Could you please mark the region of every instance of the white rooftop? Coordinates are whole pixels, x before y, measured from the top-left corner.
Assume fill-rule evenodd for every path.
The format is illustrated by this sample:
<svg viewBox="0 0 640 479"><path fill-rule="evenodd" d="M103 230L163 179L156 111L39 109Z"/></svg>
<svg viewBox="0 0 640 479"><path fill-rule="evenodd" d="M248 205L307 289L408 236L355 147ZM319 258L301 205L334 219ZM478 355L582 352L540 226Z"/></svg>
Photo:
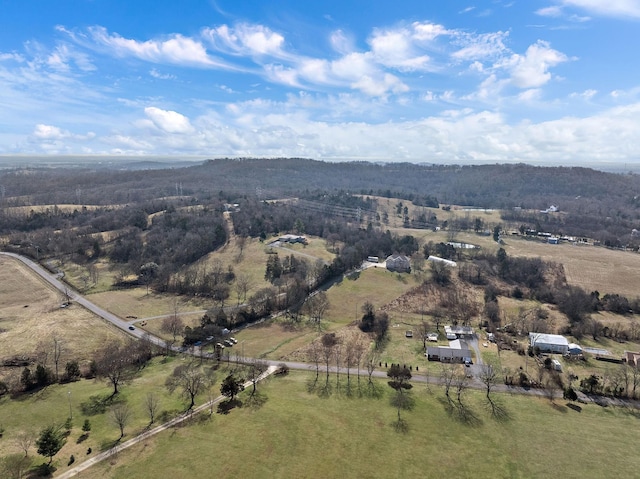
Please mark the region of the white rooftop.
<svg viewBox="0 0 640 479"><path fill-rule="evenodd" d="M558 345L561 346L568 346L568 340L564 336L552 334L538 333L530 332L529 335L531 345L534 346L538 343Z"/></svg>

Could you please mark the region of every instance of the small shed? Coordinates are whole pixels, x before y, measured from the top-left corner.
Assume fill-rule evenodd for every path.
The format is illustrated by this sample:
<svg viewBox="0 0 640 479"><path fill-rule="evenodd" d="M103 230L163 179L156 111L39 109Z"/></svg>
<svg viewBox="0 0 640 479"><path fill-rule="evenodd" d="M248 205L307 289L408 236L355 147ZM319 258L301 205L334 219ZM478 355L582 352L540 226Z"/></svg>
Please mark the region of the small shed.
<svg viewBox="0 0 640 479"><path fill-rule="evenodd" d="M568 354L574 356L579 356L583 354L583 350L582 347L575 343L569 343L568 346Z"/></svg>
<svg viewBox="0 0 640 479"><path fill-rule="evenodd" d="M560 362L556 359L553 359L552 362L552 366L555 371L561 372L562 370L562 366Z"/></svg>

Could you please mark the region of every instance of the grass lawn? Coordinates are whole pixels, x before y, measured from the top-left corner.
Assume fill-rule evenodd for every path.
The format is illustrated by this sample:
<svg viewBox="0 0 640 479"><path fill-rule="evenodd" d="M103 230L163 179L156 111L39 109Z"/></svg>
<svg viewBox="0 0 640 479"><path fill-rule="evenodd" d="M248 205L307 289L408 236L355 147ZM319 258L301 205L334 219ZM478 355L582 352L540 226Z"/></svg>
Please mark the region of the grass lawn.
<svg viewBox="0 0 640 479"><path fill-rule="evenodd" d="M371 268L346 278L332 286L327 293L331 305L326 318L330 323L329 329L340 327L360 319L362 315L362 307L367 301L373 304L377 309L397 298L417 285L414 275L393 273L381 267Z"/></svg>
<svg viewBox="0 0 640 479"><path fill-rule="evenodd" d="M53 385L39 391L13 399L7 397L0 399L0 409L2 413L0 423L5 429L3 438L0 442L0 457L21 451L14 439L22 432L29 432L35 440L40 429L51 424L62 425L69 416L70 406L73 417L73 427L65 445L53 460L58 472L67 470L67 462L72 454L77 464L93 456L87 454L87 449L91 448L93 454L112 446L119 436L119 430L111 420L109 412L97 412L99 408L91 412L92 398L105 401L112 393L111 386L100 380L82 380L77 382L61 385ZM145 407L147 393L153 393L158 398L159 406L158 415L170 418L184 411L188 403L181 398L178 390L171 396L164 385L166 377L172 372L175 367L185 361L181 356L167 359L156 358L143 369L132 382L121 387L121 392L107 408L116 403L126 403L131 411L131 420L125 428L124 441L144 431L150 423ZM225 373L220 370L215 375L216 383L211 387L215 398L219 394L219 383L224 377ZM81 429L85 419L89 419L92 429L87 439L80 439L83 433ZM30 451L34 465L43 464L44 458L36 454L34 445ZM201 404L207 400L207 393L198 396L196 404Z"/></svg>
<svg viewBox="0 0 640 479"><path fill-rule="evenodd" d="M285 478L294 477L459 477L524 478L547 477L610 477L613 470L618 477L633 477L640 466L640 458L619 445L633 443L637 436L637 416L628 410L582 404L580 413L560 402L554 405L545 400L521 396L496 395L508 416L503 422L492 419L481 392L468 392L464 400L470 414L468 421L462 421L457 414L448 413L442 390L434 386L429 394L423 385L414 386L415 409L401 413L408 425L408 433L397 432L392 425L396 418L396 410L389 405L390 390L382 380L378 385L384 395L380 398L351 398L336 394L323 398L307 391L306 382L311 376L306 373L292 373L286 377L273 378L258 388L267 399L261 407L245 407L160 434L84 472L84 478L205 477Z"/></svg>

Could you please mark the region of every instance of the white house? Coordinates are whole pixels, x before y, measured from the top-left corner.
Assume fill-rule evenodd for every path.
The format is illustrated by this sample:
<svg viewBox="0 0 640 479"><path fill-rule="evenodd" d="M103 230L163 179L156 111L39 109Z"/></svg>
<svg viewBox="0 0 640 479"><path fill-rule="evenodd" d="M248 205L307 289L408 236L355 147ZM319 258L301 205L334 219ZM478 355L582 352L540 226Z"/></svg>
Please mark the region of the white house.
<svg viewBox="0 0 640 479"><path fill-rule="evenodd" d="M466 343L459 340L451 341L449 346L441 346L427 347L425 354L430 361L453 362L458 363L467 362L471 363L472 354Z"/></svg>
<svg viewBox="0 0 640 479"><path fill-rule="evenodd" d="M396 254L389 256L386 261L386 267L389 271L398 272L411 272L410 260L407 256Z"/></svg>
<svg viewBox="0 0 640 479"><path fill-rule="evenodd" d="M568 353L569 347L569 343L565 336L550 334L530 332L529 334L530 344L532 348L537 348L542 352L557 353L564 354Z"/></svg>

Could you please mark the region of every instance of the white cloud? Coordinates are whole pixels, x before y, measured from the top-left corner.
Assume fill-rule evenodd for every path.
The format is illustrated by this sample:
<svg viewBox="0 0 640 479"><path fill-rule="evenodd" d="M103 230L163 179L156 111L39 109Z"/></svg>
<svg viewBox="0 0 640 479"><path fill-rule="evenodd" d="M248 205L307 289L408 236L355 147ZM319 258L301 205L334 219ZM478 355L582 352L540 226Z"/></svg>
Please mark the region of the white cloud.
<svg viewBox="0 0 640 479"><path fill-rule="evenodd" d="M70 133L59 128L51 125L37 124L33 132L33 137L43 140L57 140L67 138L72 135Z"/></svg>
<svg viewBox="0 0 640 479"><path fill-rule="evenodd" d="M640 1L636 0L561 0L563 5L581 8L593 14L623 18L640 18Z"/></svg>
<svg viewBox="0 0 640 479"><path fill-rule="evenodd" d="M175 75L171 74L165 74L161 73L153 67L149 72L150 75L155 78L159 79L168 80L172 80L177 78Z"/></svg>
<svg viewBox="0 0 640 479"><path fill-rule="evenodd" d="M537 10L535 13L538 15L542 16L551 17L558 18L556 17L561 17L563 14L562 8L559 6L555 5L553 6L545 7Z"/></svg>
<svg viewBox="0 0 640 479"><path fill-rule="evenodd" d="M332 47L335 51L343 55L350 53L354 50L354 43L353 39L348 36L344 31L340 30L336 30L330 34L329 40Z"/></svg>
<svg viewBox="0 0 640 479"><path fill-rule="evenodd" d="M187 133L193 130L188 118L177 112L164 110L154 107L147 107L144 111L147 116L156 127L165 132L170 133Z"/></svg>
<svg viewBox="0 0 640 479"><path fill-rule="evenodd" d="M285 41L282 35L262 25L242 23L232 27L224 25L214 28L208 28L203 31L203 35L210 40L213 45L220 49L232 54L239 55L266 55L278 57L286 56L283 48Z"/></svg>
<svg viewBox="0 0 640 479"><path fill-rule="evenodd" d="M202 43L191 38L176 34L165 39L140 41L125 38L117 34L111 34L103 27L90 27L89 32L93 40L98 44L106 48L115 55L123 57L132 56L148 62L195 66L194 67L236 69L230 65L218 59L211 57Z"/></svg>
<svg viewBox="0 0 640 479"><path fill-rule="evenodd" d="M375 30L369 41L374 60L387 67L410 71L413 70L424 70L428 65L430 59L428 55L421 55L416 52L412 42L412 33L406 29L398 29L394 30Z"/></svg>
<svg viewBox="0 0 640 479"><path fill-rule="evenodd" d="M485 34L470 34L462 32L457 32L455 43L463 47L452 53L452 58L459 61L471 61L498 57L505 53L507 49L504 43L510 33L499 31Z"/></svg>
<svg viewBox="0 0 640 479"><path fill-rule="evenodd" d="M570 94L570 98L581 98L586 100L590 100L598 93L597 90L592 89L588 89L580 93L574 93Z"/></svg>
<svg viewBox="0 0 640 479"><path fill-rule="evenodd" d="M499 65L506 68L510 72L512 84L520 88L534 88L542 86L551 79L551 74L549 68L569 60L567 56L560 52L551 48L547 42L539 41L528 47L524 55L515 54Z"/></svg>
<svg viewBox="0 0 640 479"><path fill-rule="evenodd" d="M438 37L450 34L451 32L441 25L427 22L415 22L412 24L413 32L413 38L418 41L430 41L434 40Z"/></svg>

